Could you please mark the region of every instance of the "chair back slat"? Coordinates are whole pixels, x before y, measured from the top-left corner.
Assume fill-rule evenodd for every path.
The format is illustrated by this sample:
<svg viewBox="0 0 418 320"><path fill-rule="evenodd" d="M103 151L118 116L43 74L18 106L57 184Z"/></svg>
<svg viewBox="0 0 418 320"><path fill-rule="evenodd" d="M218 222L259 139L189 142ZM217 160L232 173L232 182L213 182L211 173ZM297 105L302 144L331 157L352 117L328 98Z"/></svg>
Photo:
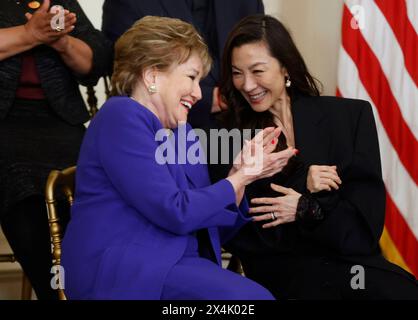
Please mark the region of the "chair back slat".
<svg viewBox="0 0 418 320"><path fill-rule="evenodd" d="M49 228L52 248L52 258L53 266L59 267L55 270L60 270L61 258L62 226L61 228L59 214L57 211L57 202L56 198L58 190L61 190L66 198L70 205L72 205L74 200L75 178L76 166L71 167L61 171L57 170L52 170L49 175L46 186L46 203L48 215ZM60 300L66 300L64 290L59 282L60 277L57 277L58 293Z"/></svg>

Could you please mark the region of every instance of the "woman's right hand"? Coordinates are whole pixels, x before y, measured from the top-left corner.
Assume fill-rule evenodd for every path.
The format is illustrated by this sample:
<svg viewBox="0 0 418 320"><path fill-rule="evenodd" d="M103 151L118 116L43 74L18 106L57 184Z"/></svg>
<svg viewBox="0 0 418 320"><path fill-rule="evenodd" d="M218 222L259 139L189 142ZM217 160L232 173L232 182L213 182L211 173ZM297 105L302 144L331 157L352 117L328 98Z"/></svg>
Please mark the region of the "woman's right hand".
<svg viewBox="0 0 418 320"><path fill-rule="evenodd" d="M311 165L309 168L307 178L307 189L312 193L327 190L325 191L330 191L333 189L338 190L339 186L342 182L338 175L336 166L318 165Z"/></svg>
<svg viewBox="0 0 418 320"><path fill-rule="evenodd" d="M246 141L242 149L234 160L234 163L226 179L229 180L233 187L236 194L236 204L239 205L243 197L245 186L256 180L266 177L269 177L282 170L287 163L289 159L297 153L297 150L293 148L289 148L279 152L273 152L275 149L278 142L278 138L281 133L279 128L268 127L261 131L250 141Z"/></svg>
<svg viewBox="0 0 418 320"><path fill-rule="evenodd" d="M246 141L242 150L239 156L241 161L236 170L241 172L246 176L247 184L259 179L273 176L275 174L281 171L288 162L289 159L297 153L297 150L291 147L279 152L273 152L276 148L278 138L281 133L281 129L269 127L261 131L250 141Z"/></svg>
<svg viewBox="0 0 418 320"><path fill-rule="evenodd" d="M64 22L65 28L61 31L53 30L51 26L51 20L56 14L49 12L50 0L45 0L39 9L36 10L33 14L27 13L25 15L28 21L24 26L28 35L31 37L33 42L38 45L41 44L51 44L55 42L70 32L74 29L74 25L76 21L75 14L71 13L66 10L64 15L65 19Z"/></svg>

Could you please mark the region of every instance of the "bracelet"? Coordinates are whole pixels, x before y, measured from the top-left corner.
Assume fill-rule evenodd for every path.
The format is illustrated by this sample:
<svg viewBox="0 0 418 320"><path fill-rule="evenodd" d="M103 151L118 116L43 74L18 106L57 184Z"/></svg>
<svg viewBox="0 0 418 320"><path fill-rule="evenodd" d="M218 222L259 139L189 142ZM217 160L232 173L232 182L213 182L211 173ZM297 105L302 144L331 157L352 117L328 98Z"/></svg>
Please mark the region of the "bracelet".
<svg viewBox="0 0 418 320"><path fill-rule="evenodd" d="M299 199L296 212L296 220L304 222L310 222L322 220L324 217L324 215L319 204L317 200L311 196L306 194L302 194L302 195Z"/></svg>

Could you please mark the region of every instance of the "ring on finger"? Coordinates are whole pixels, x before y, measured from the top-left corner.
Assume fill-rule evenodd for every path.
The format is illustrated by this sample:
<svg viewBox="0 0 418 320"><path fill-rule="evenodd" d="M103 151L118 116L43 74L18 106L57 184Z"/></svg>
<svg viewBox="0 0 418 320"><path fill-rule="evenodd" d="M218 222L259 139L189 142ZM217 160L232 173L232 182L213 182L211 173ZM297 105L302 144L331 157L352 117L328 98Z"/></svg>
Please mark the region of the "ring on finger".
<svg viewBox="0 0 418 320"><path fill-rule="evenodd" d="M272 219L273 221L277 219L277 213L275 212L270 212L271 217L271 221Z"/></svg>
<svg viewBox="0 0 418 320"><path fill-rule="evenodd" d="M64 29L59 26L56 26L54 29L54 31L60 32L64 30Z"/></svg>

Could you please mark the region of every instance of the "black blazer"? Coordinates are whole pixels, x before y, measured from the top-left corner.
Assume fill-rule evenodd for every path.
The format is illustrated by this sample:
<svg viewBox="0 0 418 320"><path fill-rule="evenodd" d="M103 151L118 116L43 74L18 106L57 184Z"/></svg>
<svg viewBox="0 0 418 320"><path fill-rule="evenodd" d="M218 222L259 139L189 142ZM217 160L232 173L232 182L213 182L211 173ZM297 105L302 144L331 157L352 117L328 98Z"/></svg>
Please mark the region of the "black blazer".
<svg viewBox="0 0 418 320"><path fill-rule="evenodd" d="M74 73L65 65L57 52L45 45L41 45L32 49L40 77L42 87L51 106L61 118L71 124L82 124L90 118L77 84L88 85L95 85L100 77L106 74L108 67L111 63L112 54L111 53L112 47L109 41L97 30L93 26L83 12L77 1L71 0L51 0L51 6L57 4L77 14L77 22L74 30L71 35L82 40L89 45L93 52L93 68L89 74L82 76ZM21 72L21 55L19 54L0 61L0 118L4 118L13 103ZM0 28L6 28L26 24L25 12L32 12L29 8L25 7L23 1L21 6L17 5L15 1L0 1Z"/></svg>
<svg viewBox="0 0 418 320"><path fill-rule="evenodd" d="M274 283L273 277L279 278L278 283L287 283L281 289L297 292L303 287L308 291L315 287L311 281L328 277L333 272L324 267L324 261L339 261L348 265L357 264L397 273L414 281L414 277L397 266L386 261L381 255L378 243L383 229L385 212L385 190L382 178L378 140L374 118L370 104L364 101L331 97L300 97L293 98L292 105L293 121L296 147L301 152L293 160L293 168L270 178L255 182L247 187L246 194L247 198L278 196L270 187L271 182L292 188L301 193L307 193L306 184L307 171L310 165L336 165L342 184L338 191L322 192L313 195L318 200L325 215L322 221L308 224L297 221L269 229L261 229L262 223L248 223L226 247L239 257L248 276L268 287ZM214 181L225 176L230 167L210 166L211 175Z"/></svg>
<svg viewBox="0 0 418 320"><path fill-rule="evenodd" d="M300 151L300 160L303 164L306 172L310 165L336 165L340 177L343 182L339 191L323 192L315 195L326 215L325 219L309 232L309 238L318 244L328 247L337 254L343 256L375 254L378 250L378 244L384 223L385 199L385 190L382 178L380 155L376 128L371 107L368 102L357 100L328 97L297 98L292 107L296 146ZM299 192L307 192L305 175L303 175L299 185L295 186Z"/></svg>
<svg viewBox="0 0 418 320"><path fill-rule="evenodd" d="M213 87L217 86L220 74L219 65L228 33L237 22L248 15L265 12L262 0L213 0L215 21L213 23L216 29L217 39L217 43L210 43L208 47L217 47L218 56L212 57L214 61L212 69L209 75L201 82L201 86L203 98L197 105L197 108L193 108L189 114L189 122L195 127L205 127L210 123L212 102ZM193 24L192 12L186 0L109 0L105 0L103 7L103 19L102 30L109 39L114 42L137 20L147 15L164 16L182 19L182 20Z"/></svg>

